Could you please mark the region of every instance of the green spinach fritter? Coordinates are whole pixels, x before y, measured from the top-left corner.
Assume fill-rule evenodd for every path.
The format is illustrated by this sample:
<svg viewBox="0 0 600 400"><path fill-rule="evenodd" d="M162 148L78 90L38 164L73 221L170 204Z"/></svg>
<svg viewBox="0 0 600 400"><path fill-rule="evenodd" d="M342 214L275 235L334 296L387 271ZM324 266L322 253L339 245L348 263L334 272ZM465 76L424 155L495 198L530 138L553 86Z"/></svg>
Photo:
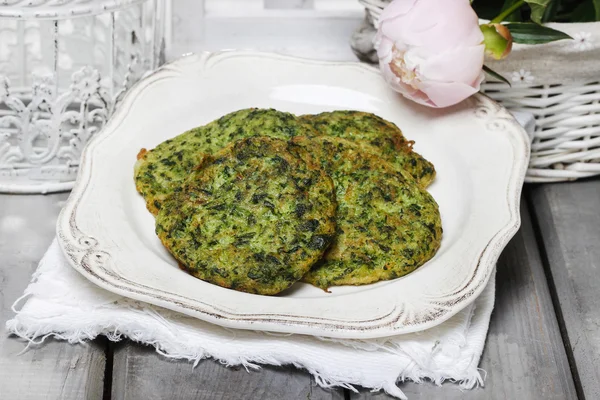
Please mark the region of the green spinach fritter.
<svg viewBox="0 0 600 400"><path fill-rule="evenodd" d="M240 139L255 136L265 136L284 139L289 139L295 136L312 136L316 134L311 125L300 120L292 114L271 109L250 108L232 112L206 125L192 129L160 144L155 148L149 151L142 149L138 155L138 160L134 169L136 188L146 201L147 207L152 214L156 215L162 204L171 193L180 190L182 183L194 169L200 166L206 156L217 152L231 142Z"/></svg>
<svg viewBox="0 0 600 400"><path fill-rule="evenodd" d="M410 175L352 142L344 139L323 136L311 139L309 145L310 151L333 180L336 192L337 207L336 218L337 230L332 245L321 260L305 276L303 280L323 289L339 285L360 285L400 277L414 270L432 257L439 247L442 235L441 221L437 203L428 192L417 185ZM291 140L306 148L307 143Z"/></svg>
<svg viewBox="0 0 600 400"><path fill-rule="evenodd" d="M206 160L202 166L190 176L182 190L163 203L156 218L156 232L162 242L189 273L201 279L221 286L246 292L271 295L282 291L300 279L323 254L331 241L335 230L335 195L332 180L313 159L305 153L300 152L287 141L264 137L255 137L236 141ZM298 143L304 143L305 138L298 138ZM303 160L295 155L302 154Z"/></svg>
<svg viewBox="0 0 600 400"><path fill-rule="evenodd" d="M394 124L374 114L358 111L341 111L325 112L314 115L304 115L299 118L311 124L320 135L333 136L355 141L368 150L379 155L396 166L409 172L421 187L426 187L435 179L435 170L433 164L411 149L414 142L406 139L399 128Z"/></svg>

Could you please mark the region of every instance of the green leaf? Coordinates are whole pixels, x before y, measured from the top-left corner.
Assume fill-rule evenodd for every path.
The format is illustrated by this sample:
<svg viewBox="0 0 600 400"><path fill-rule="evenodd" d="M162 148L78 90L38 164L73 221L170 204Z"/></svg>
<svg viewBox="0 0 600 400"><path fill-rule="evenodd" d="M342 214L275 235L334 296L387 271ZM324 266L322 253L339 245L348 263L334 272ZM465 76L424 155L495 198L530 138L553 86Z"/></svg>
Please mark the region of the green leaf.
<svg viewBox="0 0 600 400"><path fill-rule="evenodd" d="M507 84L510 86L512 86L508 80L498 73L494 71L490 68L485 65L484 64L483 69L487 74L488 74L494 78Z"/></svg>
<svg viewBox="0 0 600 400"><path fill-rule="evenodd" d="M571 13L567 14L565 19L569 22L591 22L595 20L595 16L596 11L594 2L598 0L589 0L579 4Z"/></svg>
<svg viewBox="0 0 600 400"><path fill-rule="evenodd" d="M525 0L528 5L530 6L531 10L531 20L537 23L541 23L547 8L552 0Z"/></svg>
<svg viewBox="0 0 600 400"><path fill-rule="evenodd" d="M533 23L510 23L505 26L509 29L513 38L513 42L524 44L541 44L564 39L572 39L572 37L565 33L551 28Z"/></svg>
<svg viewBox="0 0 600 400"><path fill-rule="evenodd" d="M600 21L600 0L593 0L594 7L595 11L595 17L596 21Z"/></svg>
<svg viewBox="0 0 600 400"><path fill-rule="evenodd" d="M557 13L561 6L561 0L552 0L548 6L545 11L542 19L542 23L544 23L552 21L556 18Z"/></svg>
<svg viewBox="0 0 600 400"><path fill-rule="evenodd" d="M513 22L518 22L523 21L523 19L520 13L521 12L514 12L508 16L503 20ZM504 11L508 9L520 0L504 0L504 3L501 11Z"/></svg>
<svg viewBox="0 0 600 400"><path fill-rule="evenodd" d="M527 0L517 0L510 5L503 9L502 12L495 17L489 22L491 23L499 23L506 20L506 19L519 10L520 10Z"/></svg>

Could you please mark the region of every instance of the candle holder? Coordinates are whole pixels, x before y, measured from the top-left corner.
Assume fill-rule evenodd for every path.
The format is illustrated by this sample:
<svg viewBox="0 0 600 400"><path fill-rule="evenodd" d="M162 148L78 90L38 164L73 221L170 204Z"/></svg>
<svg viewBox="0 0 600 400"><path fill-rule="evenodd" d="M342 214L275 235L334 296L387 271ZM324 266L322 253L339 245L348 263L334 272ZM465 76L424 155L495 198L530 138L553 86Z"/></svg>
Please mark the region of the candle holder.
<svg viewBox="0 0 600 400"><path fill-rule="evenodd" d="M164 61L165 35L165 0L0 0L0 193L46 193L71 189L75 179L83 147L103 126L118 106L126 91L146 73L155 69Z"/></svg>

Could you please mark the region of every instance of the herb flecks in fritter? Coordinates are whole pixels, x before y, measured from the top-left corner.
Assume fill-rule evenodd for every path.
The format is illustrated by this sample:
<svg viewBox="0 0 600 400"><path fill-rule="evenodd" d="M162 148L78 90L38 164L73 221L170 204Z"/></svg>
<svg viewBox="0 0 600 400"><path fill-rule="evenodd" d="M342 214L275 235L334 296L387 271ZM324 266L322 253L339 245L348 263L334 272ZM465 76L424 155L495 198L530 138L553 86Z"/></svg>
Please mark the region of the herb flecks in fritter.
<svg viewBox="0 0 600 400"><path fill-rule="evenodd" d="M341 111L326 112L314 115L304 115L299 118L313 125L316 131L321 135L338 137L354 141L368 150L377 154L397 167L405 169L418 182L421 187L427 187L435 178L435 170L433 164L411 149L414 142L406 139L399 128L394 124L374 114L360 111L345 110Z"/></svg>
<svg viewBox="0 0 600 400"><path fill-rule="evenodd" d="M298 152L287 141L264 137L255 137L234 142L207 160L202 167L192 174L181 191L163 203L156 218L156 232L162 242L189 273L203 280L225 287L252 293L272 295L280 292L299 280L323 254L329 245L335 232L335 195L332 181L310 157L298 158Z"/></svg>
<svg viewBox="0 0 600 400"><path fill-rule="evenodd" d="M283 139L290 139L295 136L314 136L315 132L310 124L300 120L292 114L271 109L250 108L232 112L206 125L193 129L160 144L155 148L149 151L142 149L139 154L134 173L137 191L145 198L147 207L152 214L156 215L165 199L173 193L181 189L182 183L194 170L200 166L207 156L213 154L235 140L256 136L265 136Z"/></svg>
<svg viewBox="0 0 600 400"><path fill-rule="evenodd" d="M308 145L310 149L333 180L338 204L336 216L337 230L333 243L322 259L305 276L303 280L323 289L340 285L361 285L396 278L411 272L433 257L440 245L442 234L441 220L437 204L429 193L417 185L410 175L348 140L324 136L312 139ZM305 142L294 141L303 147L307 146Z"/></svg>

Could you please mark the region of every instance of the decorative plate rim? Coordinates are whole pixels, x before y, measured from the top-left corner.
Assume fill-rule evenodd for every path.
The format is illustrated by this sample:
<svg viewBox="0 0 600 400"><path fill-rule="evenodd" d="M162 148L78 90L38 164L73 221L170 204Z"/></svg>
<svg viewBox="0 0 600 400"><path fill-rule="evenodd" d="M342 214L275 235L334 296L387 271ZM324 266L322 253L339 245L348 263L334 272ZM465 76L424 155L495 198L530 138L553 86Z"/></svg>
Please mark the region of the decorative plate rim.
<svg viewBox="0 0 600 400"><path fill-rule="evenodd" d="M343 338L368 338L381 337L424 330L444 322L475 300L487 284L501 252L520 227L520 197L529 157L529 141L523 129L507 110L483 94L475 94L469 101L473 102L476 116L489 119L486 126L491 130L509 131L520 142L518 147L509 139L515 155L506 190L506 205L510 217L506 224L497 230L477 256L477 263L472 275L464 285L453 293L445 294L446 300L431 301L436 306L429 314L407 316L402 305L396 304L391 311L376 318L353 321L274 313L238 313L210 304L139 284L118 275L110 269L111 255L104 250L97 239L81 231L77 224L76 217L81 200L92 179L91 164L94 148L113 135L124 120L136 97L155 82L185 73L200 73L209 69L212 62L220 58L244 56L261 57L297 63L355 68L368 73L379 73L375 68L355 62L322 61L262 52L229 50L210 53L191 54L165 65L136 84L125 97L121 105L102 131L90 141L83 152L79 173L73 190L58 219L57 230L60 245L70 265L91 281L103 288L118 294L191 315L226 327L306 334ZM484 275L476 279L481 270Z"/></svg>

